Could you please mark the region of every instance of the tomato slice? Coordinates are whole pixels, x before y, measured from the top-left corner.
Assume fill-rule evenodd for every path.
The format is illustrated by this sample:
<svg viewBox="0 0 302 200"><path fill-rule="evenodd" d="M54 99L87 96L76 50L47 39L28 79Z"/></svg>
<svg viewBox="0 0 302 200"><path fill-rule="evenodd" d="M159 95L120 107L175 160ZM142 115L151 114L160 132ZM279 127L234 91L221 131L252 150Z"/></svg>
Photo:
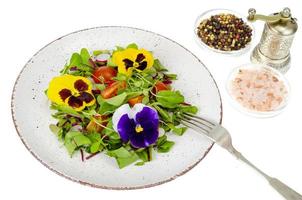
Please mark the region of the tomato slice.
<svg viewBox="0 0 302 200"><path fill-rule="evenodd" d="M111 67L104 66L96 69L93 73L92 77L95 83L109 83L113 81L112 79L117 76L117 70Z"/></svg>
<svg viewBox="0 0 302 200"><path fill-rule="evenodd" d="M118 91L118 90L125 89L127 87L126 82L127 81L117 81L113 83L102 91L101 92L101 96L105 99L107 99L117 95Z"/></svg>
<svg viewBox="0 0 302 200"><path fill-rule="evenodd" d="M154 88L154 92L156 93L163 90L170 90L170 86L163 83L164 82L159 81L155 84Z"/></svg>
<svg viewBox="0 0 302 200"><path fill-rule="evenodd" d="M142 95L135 97L128 100L128 102L131 107L138 103L142 103L142 101L144 97L145 96Z"/></svg>

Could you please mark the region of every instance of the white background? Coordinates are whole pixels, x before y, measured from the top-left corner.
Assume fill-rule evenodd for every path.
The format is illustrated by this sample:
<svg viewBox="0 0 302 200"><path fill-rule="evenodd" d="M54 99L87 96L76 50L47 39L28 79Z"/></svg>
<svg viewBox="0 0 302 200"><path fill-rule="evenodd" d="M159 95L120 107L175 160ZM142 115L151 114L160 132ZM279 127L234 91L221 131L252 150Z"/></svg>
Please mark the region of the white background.
<svg viewBox="0 0 302 200"><path fill-rule="evenodd" d="M193 27L196 17L206 10L216 8L229 8L245 14L250 7L255 7L259 12L267 14L278 11L287 5L291 8L294 16L302 21L301 5L299 9L298 1L282 0L267 1L263 0L243 1L222 0L196 1L159 1L155 0L143 1L122 0L118 1L83 1L65 1L61 0L43 1L35 1L31 0L21 1L8 0L0 2L0 53L1 57L0 68L1 72L0 85L1 127L0 148L0 199L13 199L18 198L33 199L159 199L191 198L196 199L264 199L273 200L282 199L277 193L273 191L265 181L253 171L232 157L218 146L214 146L206 158L197 166L186 174L169 183L144 190L128 191L116 191L97 189L74 183L55 174L36 161L23 145L15 132L11 117L10 104L11 93L15 79L22 68L32 55L49 42L61 36L74 31L91 27L107 25L120 25L136 27L159 33L176 41L188 48L204 62L215 78L222 94L224 111L223 123L229 130L233 137L235 146L259 167L270 174L279 178L297 190L302 194L302 133L301 129L302 93L301 31L298 31L292 48L292 67L286 75L292 87L291 101L284 112L274 118L260 119L247 116L233 109L228 102L225 87L226 78L233 67L249 62L249 53L239 57L228 57L200 49L193 39ZM259 41L263 26L263 22L256 22L256 36L253 46Z"/></svg>

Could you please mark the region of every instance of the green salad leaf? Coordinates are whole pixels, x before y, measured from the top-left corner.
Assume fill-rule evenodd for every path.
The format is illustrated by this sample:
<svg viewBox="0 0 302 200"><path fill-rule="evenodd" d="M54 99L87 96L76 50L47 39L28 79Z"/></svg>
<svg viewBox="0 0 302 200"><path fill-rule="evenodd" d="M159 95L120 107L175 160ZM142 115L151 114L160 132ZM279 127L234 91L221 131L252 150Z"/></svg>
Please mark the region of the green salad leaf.
<svg viewBox="0 0 302 200"><path fill-rule="evenodd" d="M111 57L107 60L107 66L112 67L116 66L116 65L113 61Z"/></svg>
<svg viewBox="0 0 302 200"><path fill-rule="evenodd" d="M81 117L81 114L76 111L70 107L62 105L52 104L51 107L51 109L60 111L60 112L71 115L78 117Z"/></svg>
<svg viewBox="0 0 302 200"><path fill-rule="evenodd" d="M102 147L101 142L95 142L91 144L90 149L90 153L93 153L91 154L96 153L102 150L103 149L103 145Z"/></svg>
<svg viewBox="0 0 302 200"><path fill-rule="evenodd" d="M198 112L198 108L196 106L186 105L181 105L179 108L180 111L184 113L188 113L195 114Z"/></svg>
<svg viewBox="0 0 302 200"><path fill-rule="evenodd" d="M169 113L169 112L164 109L163 110L160 106L154 105L152 106L157 110L159 114L162 118L163 120L168 122L172 122L172 118Z"/></svg>
<svg viewBox="0 0 302 200"><path fill-rule="evenodd" d="M126 48L129 48L138 49L138 48L137 44L133 43L129 44Z"/></svg>
<svg viewBox="0 0 302 200"><path fill-rule="evenodd" d="M120 148L115 150L109 151L107 151L107 155L115 158L119 167L119 168L123 168L133 163L139 159L139 157L135 152L127 150L125 147L120 147Z"/></svg>
<svg viewBox="0 0 302 200"><path fill-rule="evenodd" d="M167 141L169 140L165 141L162 145L158 146L157 151L160 153L166 153L170 151L173 146L174 146L175 142L171 141Z"/></svg>
<svg viewBox="0 0 302 200"><path fill-rule="evenodd" d="M61 128L53 124L50 124L49 127L52 132L56 135L58 135L58 134L61 129Z"/></svg>
<svg viewBox="0 0 302 200"><path fill-rule="evenodd" d="M164 74L165 76L171 80L177 80L177 75L175 74Z"/></svg>
<svg viewBox="0 0 302 200"><path fill-rule="evenodd" d="M168 71L161 63L158 59L155 59L154 62L153 66L156 70L157 71L161 72L164 71Z"/></svg>
<svg viewBox="0 0 302 200"><path fill-rule="evenodd" d="M115 140L119 140L120 138L120 137L118 133L114 131L112 121L112 120L111 118L108 122L106 127L103 131L103 133L109 137L111 139Z"/></svg>
<svg viewBox="0 0 302 200"><path fill-rule="evenodd" d="M93 55L96 56L103 54L110 54L110 50L95 50L94 52L93 50Z"/></svg>
<svg viewBox="0 0 302 200"><path fill-rule="evenodd" d="M115 76L115 80L122 81L128 80L126 79L128 78L125 74L119 73L118 73L116 78Z"/></svg>
<svg viewBox="0 0 302 200"><path fill-rule="evenodd" d="M101 96L100 94L97 98L97 101L100 106L99 107L98 113L104 115L112 113L116 110L117 106L115 106L106 102L106 100L101 97Z"/></svg>
<svg viewBox="0 0 302 200"><path fill-rule="evenodd" d="M148 162L149 160L148 149L146 148L141 151L137 151L136 153L143 162Z"/></svg>
<svg viewBox="0 0 302 200"><path fill-rule="evenodd" d="M172 130L173 134L174 132L175 134L180 136L184 134L187 129L187 127L177 127L170 123L169 122L168 127Z"/></svg>
<svg viewBox="0 0 302 200"><path fill-rule="evenodd" d="M90 65L89 60L91 57L87 49L86 48L82 48L80 54L82 61L82 63L86 65ZM78 66L77 64L76 66Z"/></svg>
<svg viewBox="0 0 302 200"><path fill-rule="evenodd" d="M81 65L82 61L82 58L80 54L78 53L73 53L70 60L69 66L77 66Z"/></svg>
<svg viewBox="0 0 302 200"><path fill-rule="evenodd" d="M67 149L68 153L71 155L73 154L76 149L77 148L82 146L86 146L91 144L91 143L90 139L81 132L77 131L70 131L65 135L65 139L64 144Z"/></svg>
<svg viewBox="0 0 302 200"><path fill-rule="evenodd" d="M85 63L77 65L77 69L81 71L90 72L92 71L92 68L87 64L83 64Z"/></svg>
<svg viewBox="0 0 302 200"><path fill-rule="evenodd" d="M90 153L92 153L92 154L103 150L104 148L104 143L102 142L101 135L98 133L89 133L91 134L87 134L87 136L90 140L91 141L91 145L89 149Z"/></svg>
<svg viewBox="0 0 302 200"><path fill-rule="evenodd" d="M106 87L106 85L104 84L95 84L95 87L100 90L104 90Z"/></svg>
<svg viewBox="0 0 302 200"><path fill-rule="evenodd" d="M70 59L69 64L66 64L64 68L60 71L62 75L63 74L68 74L80 76L90 76L93 70L91 66L90 60L91 56L86 48L82 48L80 52L81 53L73 53ZM70 71L71 67L76 67L77 69L78 70Z"/></svg>
<svg viewBox="0 0 302 200"><path fill-rule="evenodd" d="M103 100L107 103L116 107L117 107L121 106L124 102L127 96L127 94L128 93L124 92L120 94L111 98L105 100Z"/></svg>
<svg viewBox="0 0 302 200"><path fill-rule="evenodd" d="M130 100L129 99L137 97L143 94L143 92L141 91L136 91L132 92L127 92L127 96L126 100Z"/></svg>
<svg viewBox="0 0 302 200"><path fill-rule="evenodd" d="M156 98L158 102L162 107L169 108L176 108L179 104L184 102L184 96L179 93L181 92L177 91L164 90L157 93Z"/></svg>
<svg viewBox="0 0 302 200"><path fill-rule="evenodd" d="M167 140L167 136L166 135L162 135L164 136L159 137L156 144L157 148L157 152L162 153L164 153L169 152L174 145L175 143L172 141Z"/></svg>
<svg viewBox="0 0 302 200"><path fill-rule="evenodd" d="M114 51L121 51L125 50L125 48L120 46L116 46L116 50Z"/></svg>

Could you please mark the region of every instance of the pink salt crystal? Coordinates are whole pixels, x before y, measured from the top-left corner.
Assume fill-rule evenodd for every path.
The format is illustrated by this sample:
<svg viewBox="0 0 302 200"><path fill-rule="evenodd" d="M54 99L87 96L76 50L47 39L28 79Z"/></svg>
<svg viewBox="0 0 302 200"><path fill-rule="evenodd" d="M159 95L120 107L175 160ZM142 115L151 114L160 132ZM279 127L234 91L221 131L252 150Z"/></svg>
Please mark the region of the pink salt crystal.
<svg viewBox="0 0 302 200"><path fill-rule="evenodd" d="M231 84L231 93L236 100L244 107L252 110L259 111L272 111L277 109L282 103L285 99L288 92L285 85L283 81L282 81L277 78L275 73L271 71L264 68L257 68L253 69L240 69L238 73L233 80Z"/></svg>

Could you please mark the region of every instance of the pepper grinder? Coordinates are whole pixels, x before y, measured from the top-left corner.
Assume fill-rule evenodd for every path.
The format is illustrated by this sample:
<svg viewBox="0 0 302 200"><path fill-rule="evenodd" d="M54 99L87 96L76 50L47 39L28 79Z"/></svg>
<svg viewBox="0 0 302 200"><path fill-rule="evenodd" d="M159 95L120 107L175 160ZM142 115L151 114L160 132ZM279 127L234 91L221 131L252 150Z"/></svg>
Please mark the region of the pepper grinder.
<svg viewBox="0 0 302 200"><path fill-rule="evenodd" d="M265 22L264 28L261 39L258 45L254 49L251 55L251 61L255 63L263 63L268 65L278 70L283 73L287 72L290 66L290 48L292 44L295 34L298 28L297 21L294 17L293 19L289 8L285 8L280 12L272 14L268 16L257 14L255 9L251 8L248 12L248 20L251 21L261 20Z"/></svg>

